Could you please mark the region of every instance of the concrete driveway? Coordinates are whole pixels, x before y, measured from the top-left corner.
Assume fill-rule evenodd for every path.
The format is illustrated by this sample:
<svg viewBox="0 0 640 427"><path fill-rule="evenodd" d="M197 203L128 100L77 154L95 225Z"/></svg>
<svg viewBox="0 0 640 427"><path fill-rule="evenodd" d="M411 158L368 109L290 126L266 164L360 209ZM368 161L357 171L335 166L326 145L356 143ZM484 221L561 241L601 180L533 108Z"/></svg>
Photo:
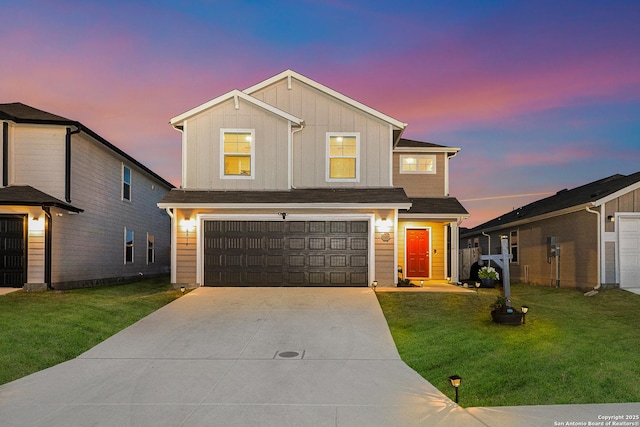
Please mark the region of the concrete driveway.
<svg viewBox="0 0 640 427"><path fill-rule="evenodd" d="M414 425L471 426L484 425L441 393L400 360L374 293L370 289L258 288L199 288L142 320L75 359L0 387L0 417L3 426L279 426L393 426Z"/></svg>

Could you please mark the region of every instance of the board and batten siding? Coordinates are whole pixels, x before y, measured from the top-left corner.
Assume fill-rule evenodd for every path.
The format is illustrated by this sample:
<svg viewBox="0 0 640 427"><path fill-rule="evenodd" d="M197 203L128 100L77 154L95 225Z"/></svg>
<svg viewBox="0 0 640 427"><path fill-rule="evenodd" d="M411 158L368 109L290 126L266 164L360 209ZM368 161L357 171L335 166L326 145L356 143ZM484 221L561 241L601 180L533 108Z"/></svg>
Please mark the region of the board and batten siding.
<svg viewBox="0 0 640 427"><path fill-rule="evenodd" d="M436 161L436 174L430 174L409 173L405 174L400 174L400 155L422 155L426 153L412 153L402 152L393 154L393 178L394 186L403 188L408 197L441 197L445 196L445 176L446 172L445 167L445 153L428 153L435 155Z"/></svg>
<svg viewBox="0 0 640 427"><path fill-rule="evenodd" d="M239 99L239 108L235 109L234 100L230 99L187 120L184 128L186 144L183 172L183 188L193 189L240 190L288 190L288 161L289 125L288 121L243 99ZM221 129L254 129L255 159L254 178L221 179Z"/></svg>
<svg viewBox="0 0 640 427"><path fill-rule="evenodd" d="M373 116L293 78L289 90L286 78L250 95L304 120L305 128L294 135L293 150L293 185L299 188L347 187L391 187L390 174L390 163L392 136L391 125ZM326 182L326 165L327 159L326 136L328 132L342 132L349 133L358 132L360 136L360 182Z"/></svg>
<svg viewBox="0 0 640 427"><path fill-rule="evenodd" d="M69 282L86 281L151 274L165 274L169 272L170 242L170 219L164 210L157 208L157 204L167 193L169 189L134 165L83 133L72 137L71 174L71 204L84 210L81 214L53 216L52 281L54 288L68 286ZM124 263L124 227L134 231L134 262L129 265ZM122 200L122 162L131 169L131 201ZM154 235L155 263L147 265L147 233Z"/></svg>
<svg viewBox="0 0 640 427"><path fill-rule="evenodd" d="M61 200L65 199L65 144L66 128L58 126L36 125L12 125L11 129L9 150L10 154L10 183L14 185L29 185Z"/></svg>

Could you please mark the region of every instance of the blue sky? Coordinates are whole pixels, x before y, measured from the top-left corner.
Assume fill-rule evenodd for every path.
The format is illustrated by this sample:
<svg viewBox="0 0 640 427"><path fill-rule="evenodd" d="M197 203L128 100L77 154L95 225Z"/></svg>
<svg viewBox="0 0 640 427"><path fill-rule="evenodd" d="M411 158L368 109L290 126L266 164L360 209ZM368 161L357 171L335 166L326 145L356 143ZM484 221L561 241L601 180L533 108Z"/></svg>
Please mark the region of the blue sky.
<svg viewBox="0 0 640 427"><path fill-rule="evenodd" d="M0 31L4 55L0 65L0 102L20 102L82 122L175 184L180 185L180 135L167 124L170 118L233 89L245 88L290 68L408 124L404 137L462 148L451 164L451 192L472 213L462 226L473 226L563 188L570 188L617 173L630 174L640 170L640 3L636 1L222 1L139 1L1 0Z"/></svg>

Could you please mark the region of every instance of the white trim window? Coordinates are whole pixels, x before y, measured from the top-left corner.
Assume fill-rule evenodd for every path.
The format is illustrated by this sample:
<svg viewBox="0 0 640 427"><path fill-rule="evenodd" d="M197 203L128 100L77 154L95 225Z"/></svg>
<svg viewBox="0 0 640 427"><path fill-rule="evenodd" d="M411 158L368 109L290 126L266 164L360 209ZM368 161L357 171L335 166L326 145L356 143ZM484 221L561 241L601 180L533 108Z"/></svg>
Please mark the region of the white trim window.
<svg viewBox="0 0 640 427"><path fill-rule="evenodd" d="M130 230L125 227L124 232L124 264L130 264L134 263L134 231Z"/></svg>
<svg viewBox="0 0 640 427"><path fill-rule="evenodd" d="M400 174L436 174L436 155L400 155Z"/></svg>
<svg viewBox="0 0 640 427"><path fill-rule="evenodd" d="M510 233L509 243L510 247L510 253L512 256L512 258L510 262L514 263L518 263L518 230L511 230Z"/></svg>
<svg viewBox="0 0 640 427"><path fill-rule="evenodd" d="M334 182L358 182L360 177L359 171L360 165L360 133L347 133L327 132L326 137L326 150L327 154L326 173L326 180Z"/></svg>
<svg viewBox="0 0 640 427"><path fill-rule="evenodd" d="M220 175L221 179L253 179L255 176L255 131L252 129L220 129Z"/></svg>
<svg viewBox="0 0 640 427"><path fill-rule="evenodd" d="M122 200L131 201L131 182L132 184L131 175L131 169L123 164L122 165Z"/></svg>
<svg viewBox="0 0 640 427"><path fill-rule="evenodd" d="M147 233L147 264L154 264L155 262L155 248L154 235L152 234Z"/></svg>

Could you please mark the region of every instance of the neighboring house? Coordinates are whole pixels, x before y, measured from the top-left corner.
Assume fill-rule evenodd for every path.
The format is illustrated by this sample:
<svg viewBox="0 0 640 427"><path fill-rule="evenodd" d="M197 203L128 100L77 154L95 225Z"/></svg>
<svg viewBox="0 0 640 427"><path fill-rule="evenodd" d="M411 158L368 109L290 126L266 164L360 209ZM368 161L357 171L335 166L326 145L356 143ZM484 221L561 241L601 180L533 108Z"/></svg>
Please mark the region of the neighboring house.
<svg viewBox="0 0 640 427"><path fill-rule="evenodd" d="M469 230L461 230L461 247L480 247L483 254L500 253L501 236L507 236L511 255L510 274L511 281L586 290L604 285L625 288L640 288L640 172L630 175L615 175L569 190L565 189L550 197L542 199L503 215Z"/></svg>
<svg viewBox="0 0 640 427"><path fill-rule="evenodd" d="M0 188L0 286L23 287L27 289L65 289L113 282L143 275L169 274L170 219L164 211L157 208L157 203L173 186L143 165L80 123L18 103L0 104L1 147L0 162L2 184Z"/></svg>
<svg viewBox="0 0 640 427"><path fill-rule="evenodd" d="M172 216L172 283L203 286L371 286L375 280L379 286L394 286L398 281L398 271L415 282L457 280L457 255L458 222L469 215L456 199L449 196L449 160L459 149L402 139L405 124L291 70L287 70L244 91L233 90L171 119L171 125L182 133L182 189L174 189L158 204Z"/></svg>

